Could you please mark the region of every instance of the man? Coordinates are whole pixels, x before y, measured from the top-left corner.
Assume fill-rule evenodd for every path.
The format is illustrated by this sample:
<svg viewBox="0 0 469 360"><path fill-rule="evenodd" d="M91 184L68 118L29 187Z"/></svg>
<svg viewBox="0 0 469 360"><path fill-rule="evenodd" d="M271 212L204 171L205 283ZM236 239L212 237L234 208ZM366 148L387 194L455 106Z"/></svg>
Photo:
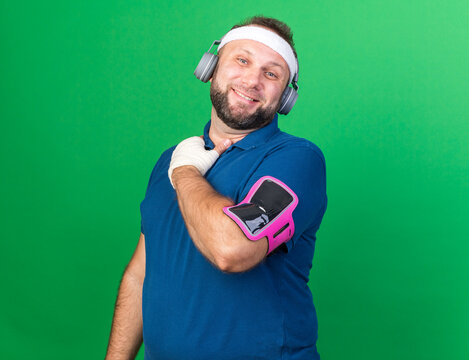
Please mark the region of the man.
<svg viewBox="0 0 469 360"><path fill-rule="evenodd" d="M317 319L308 283L317 232L327 205L324 158L320 150L309 141L279 131L276 112L293 105L296 93L289 85L296 87L298 65L290 30L284 23L271 18L254 17L226 34L218 48L218 62L211 78L212 119L205 127L203 137L193 137L164 152L152 171L145 198L141 204L142 232L135 252L123 276L118 295L107 355L108 359L133 359L144 339L146 359L320 359L316 349ZM246 209L251 211L249 218L242 214ZM196 75L205 72L197 68Z"/></svg>

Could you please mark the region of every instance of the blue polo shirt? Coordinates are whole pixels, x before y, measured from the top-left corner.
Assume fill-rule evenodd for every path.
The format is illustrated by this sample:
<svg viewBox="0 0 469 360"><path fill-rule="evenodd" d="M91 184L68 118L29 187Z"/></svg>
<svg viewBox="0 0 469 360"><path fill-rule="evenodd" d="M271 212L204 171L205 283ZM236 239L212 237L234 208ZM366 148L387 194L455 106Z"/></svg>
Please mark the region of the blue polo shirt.
<svg viewBox="0 0 469 360"><path fill-rule="evenodd" d="M163 153L152 171L145 197L141 204L142 230L145 236L146 270L142 300L145 359L224 359L320 359L316 349L317 331L317 318L308 282L314 251L316 235L327 205L324 157L320 149L307 140L292 136L279 130L277 115L271 124L251 133L225 151L206 175L207 181L220 193L230 198L236 203L242 200L256 181L263 176L270 175L287 184L298 195L299 203L293 214L295 233L291 240L275 251L254 268L244 273L223 273L212 265L197 249L190 238L178 206L175 192L169 181L167 173L174 146ZM208 135L210 122L205 126L204 135L206 149L215 147Z"/></svg>

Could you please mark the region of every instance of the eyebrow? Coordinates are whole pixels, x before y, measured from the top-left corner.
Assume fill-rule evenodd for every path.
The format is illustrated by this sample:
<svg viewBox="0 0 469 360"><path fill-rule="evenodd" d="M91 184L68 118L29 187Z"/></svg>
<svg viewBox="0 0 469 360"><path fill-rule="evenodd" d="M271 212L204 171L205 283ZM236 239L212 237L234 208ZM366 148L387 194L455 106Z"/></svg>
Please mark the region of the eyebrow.
<svg viewBox="0 0 469 360"><path fill-rule="evenodd" d="M274 61L270 61L266 64L268 65L275 66L282 68L284 67L280 64ZM246 49L242 48L240 50L245 52L250 55L253 56L253 53L250 51Z"/></svg>

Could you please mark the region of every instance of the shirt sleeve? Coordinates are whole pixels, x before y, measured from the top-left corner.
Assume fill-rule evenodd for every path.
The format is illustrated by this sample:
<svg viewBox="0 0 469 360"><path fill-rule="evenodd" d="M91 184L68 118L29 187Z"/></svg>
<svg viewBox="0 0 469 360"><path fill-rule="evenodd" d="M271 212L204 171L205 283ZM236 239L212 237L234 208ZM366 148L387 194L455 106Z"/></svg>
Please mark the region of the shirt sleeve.
<svg viewBox="0 0 469 360"><path fill-rule="evenodd" d="M278 149L266 156L251 176L242 192L244 198L257 180L264 176L271 176L280 180L293 190L298 198L298 204L293 213L293 219L295 227L295 231L291 240L286 243L287 251L291 249L306 230L312 227L318 228L321 221L327 205L325 161L322 152L312 144L307 143Z"/></svg>
<svg viewBox="0 0 469 360"><path fill-rule="evenodd" d="M151 173L146 189L145 194L145 198L147 195L149 190L150 184L151 186L153 176L156 170L158 163L156 163ZM145 235L143 223L143 218L141 215L141 233ZM141 204L140 207L141 209ZM143 203L143 200L142 201Z"/></svg>
<svg viewBox="0 0 469 360"><path fill-rule="evenodd" d="M140 211L141 213L142 204L144 200L147 196L149 192L150 188L155 180L155 176L157 172L162 171L167 172L167 166L165 169L165 167L169 162L171 158L171 155L175 147L176 146L173 146L162 153L160 157L157 161L152 170L146 189L144 198L140 204ZM144 227L143 218L141 215L141 233L145 234L144 231Z"/></svg>

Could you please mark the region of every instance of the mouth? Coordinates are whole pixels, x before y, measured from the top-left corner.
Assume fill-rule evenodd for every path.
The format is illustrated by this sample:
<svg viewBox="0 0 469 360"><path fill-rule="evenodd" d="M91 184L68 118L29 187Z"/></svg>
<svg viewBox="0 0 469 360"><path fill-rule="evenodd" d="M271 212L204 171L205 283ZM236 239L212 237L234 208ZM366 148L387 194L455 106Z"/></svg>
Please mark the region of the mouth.
<svg viewBox="0 0 469 360"><path fill-rule="evenodd" d="M259 102L259 100L248 96L233 88L231 89L240 97L252 103Z"/></svg>

